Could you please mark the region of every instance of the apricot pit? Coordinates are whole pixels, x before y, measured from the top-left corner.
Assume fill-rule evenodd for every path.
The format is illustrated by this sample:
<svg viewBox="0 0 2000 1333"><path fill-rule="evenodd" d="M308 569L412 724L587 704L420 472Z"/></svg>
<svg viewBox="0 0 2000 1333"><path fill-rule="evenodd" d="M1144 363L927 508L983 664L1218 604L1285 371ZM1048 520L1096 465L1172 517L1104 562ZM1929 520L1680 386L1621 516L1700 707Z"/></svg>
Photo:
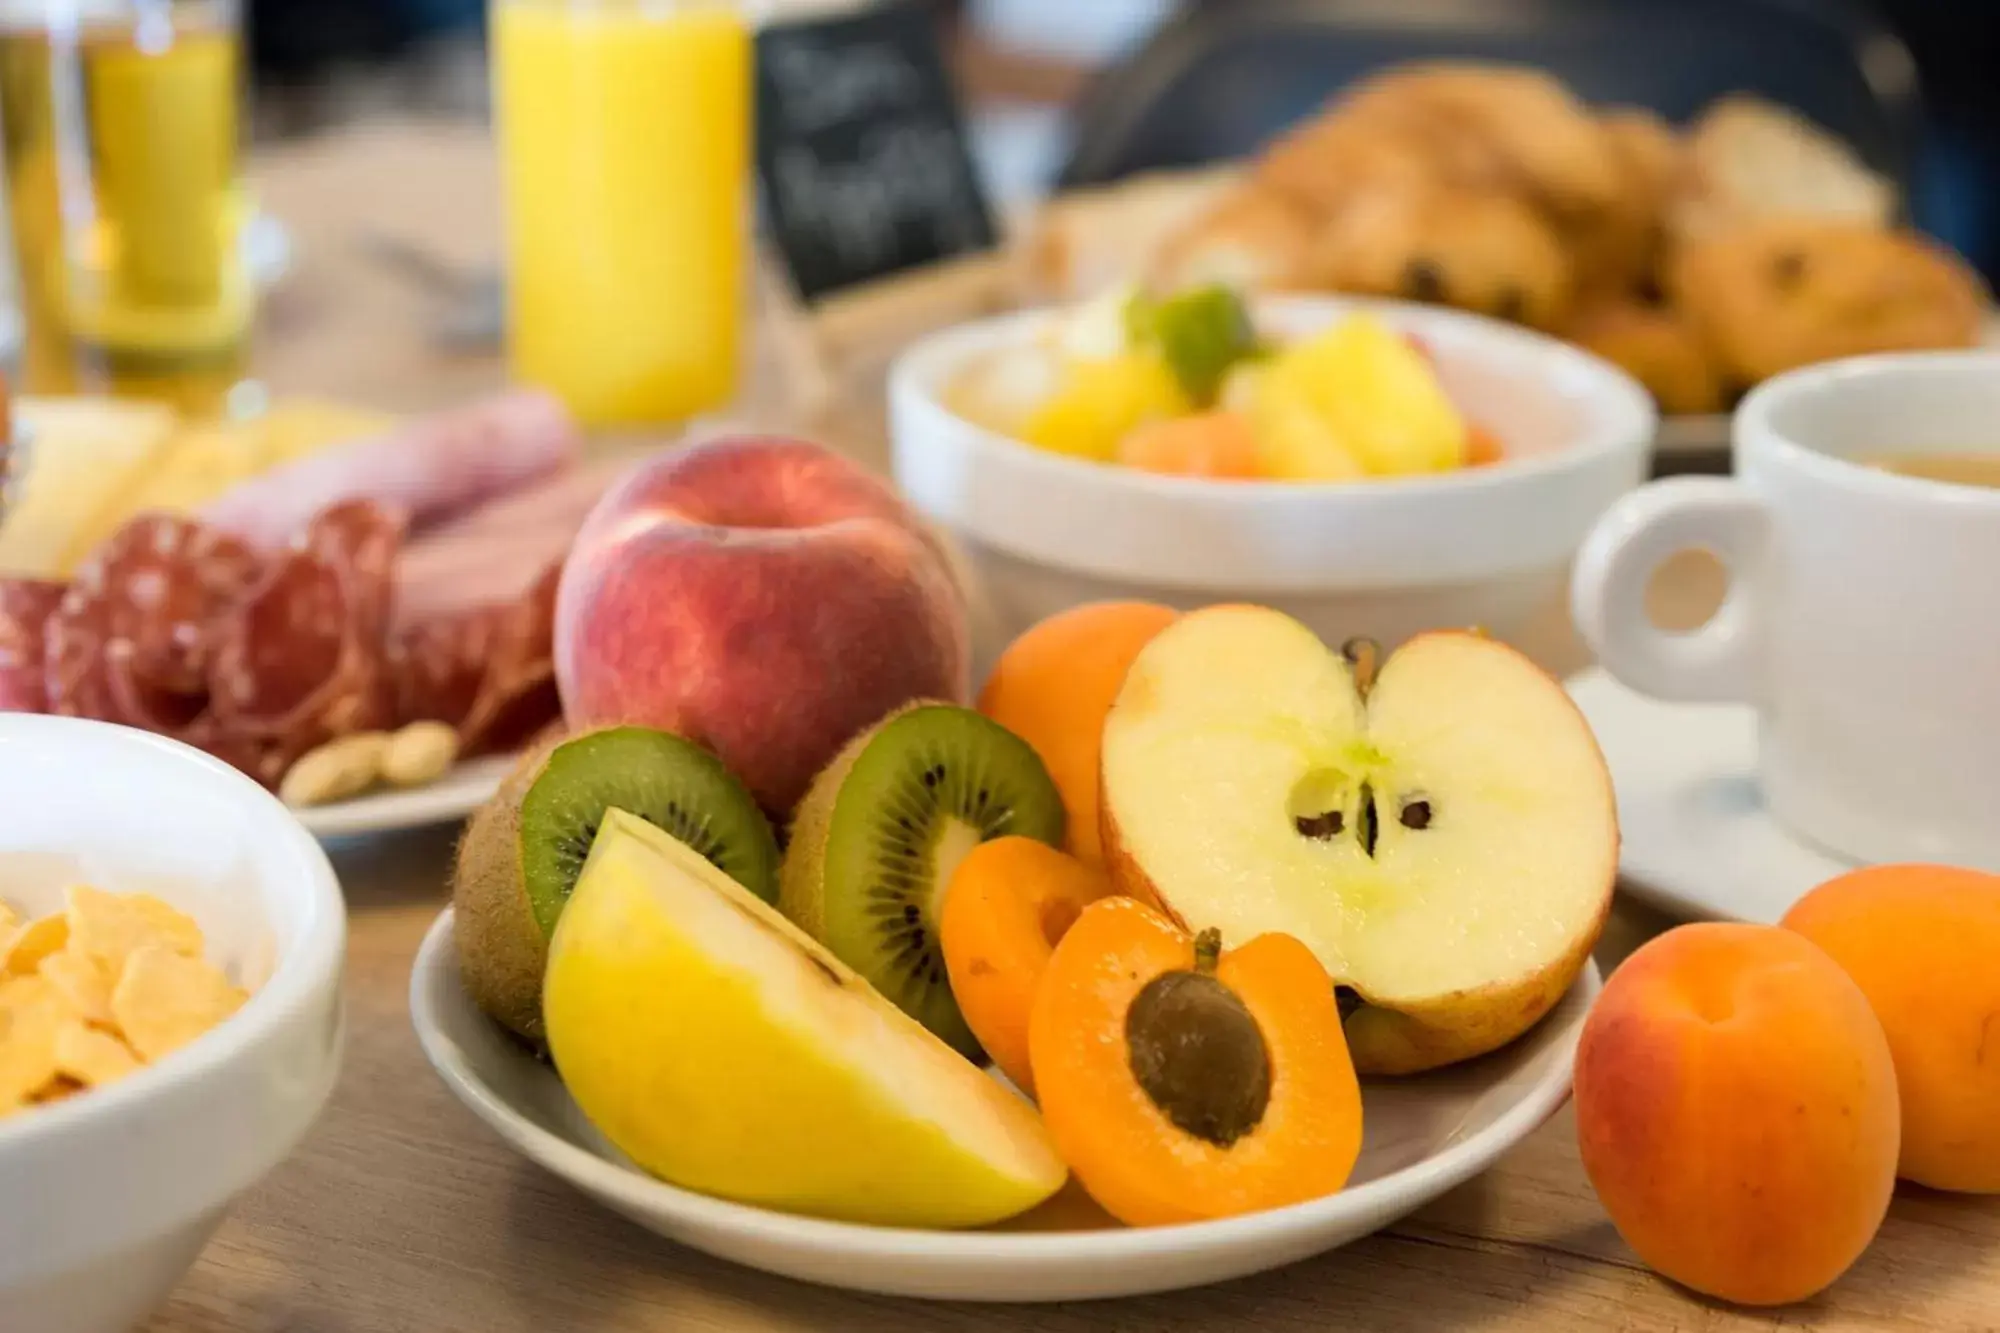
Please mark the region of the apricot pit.
<svg viewBox="0 0 2000 1333"><path fill-rule="evenodd" d="M1164 972L1145 985L1127 1012L1125 1034L1133 1076L1163 1114L1183 1131L1224 1148L1256 1128L1269 1104L1270 1056L1257 1022L1240 998L1213 975L1220 952L1220 933L1210 929L1195 940L1195 970Z"/></svg>
<svg viewBox="0 0 2000 1333"><path fill-rule="evenodd" d="M1143 902L1113 895L1086 906L1047 962L1030 1018L1029 1049L1037 1093L1049 1132L1080 1183L1110 1214L1132 1225L1170 1224L1258 1211L1332 1194L1345 1184L1359 1153L1362 1115L1359 1087L1344 1037L1335 986L1309 949L1289 935L1262 935L1228 952L1214 929L1193 938Z"/></svg>

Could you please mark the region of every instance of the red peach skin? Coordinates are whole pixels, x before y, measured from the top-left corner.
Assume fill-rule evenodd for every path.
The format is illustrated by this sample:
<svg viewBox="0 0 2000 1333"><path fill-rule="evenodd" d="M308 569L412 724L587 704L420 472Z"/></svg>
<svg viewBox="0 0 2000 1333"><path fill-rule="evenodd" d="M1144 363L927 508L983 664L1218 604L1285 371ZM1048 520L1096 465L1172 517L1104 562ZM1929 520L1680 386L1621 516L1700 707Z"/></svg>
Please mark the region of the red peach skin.
<svg viewBox="0 0 2000 1333"><path fill-rule="evenodd" d="M968 692L968 638L963 599L939 548L918 519L887 486L831 450L800 440L737 435L688 446L638 468L616 484L586 519L564 571L556 611L555 662L567 722L574 728L628 722L672 730L712 749L774 816L787 817L815 775L853 735L909 700L927 698L963 702Z"/></svg>

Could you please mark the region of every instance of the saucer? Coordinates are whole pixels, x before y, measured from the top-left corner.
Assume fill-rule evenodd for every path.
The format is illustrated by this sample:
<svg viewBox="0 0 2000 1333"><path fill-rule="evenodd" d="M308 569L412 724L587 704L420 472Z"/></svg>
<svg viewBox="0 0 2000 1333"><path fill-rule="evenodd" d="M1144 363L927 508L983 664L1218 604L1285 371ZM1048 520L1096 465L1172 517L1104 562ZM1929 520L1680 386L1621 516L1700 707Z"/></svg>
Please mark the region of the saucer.
<svg viewBox="0 0 2000 1333"><path fill-rule="evenodd" d="M1794 837L1771 817L1756 779L1756 713L1748 706L1668 703L1636 693L1597 669L1570 679L1569 692L1593 728L1613 777L1621 827L1620 888L1679 917L1774 923L1807 891L1853 866Z"/></svg>

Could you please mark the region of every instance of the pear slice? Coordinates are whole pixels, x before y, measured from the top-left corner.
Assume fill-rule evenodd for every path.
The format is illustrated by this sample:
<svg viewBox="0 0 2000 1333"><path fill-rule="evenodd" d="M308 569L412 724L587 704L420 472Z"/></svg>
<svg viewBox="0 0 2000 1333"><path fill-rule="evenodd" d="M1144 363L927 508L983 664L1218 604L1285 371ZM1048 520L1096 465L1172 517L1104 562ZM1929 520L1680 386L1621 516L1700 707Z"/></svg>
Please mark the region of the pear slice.
<svg viewBox="0 0 2000 1333"><path fill-rule="evenodd" d="M551 1054L570 1092L591 1123L641 1168L684 1188L781 1210L860 1222L921 1227L966 1227L995 1222L1030 1208L1061 1188L1067 1173L1033 1107L989 1078L871 988L864 979L691 849L642 819L609 810L551 942L543 1008Z"/></svg>
<svg viewBox="0 0 2000 1333"><path fill-rule="evenodd" d="M1149 891L1189 929L1219 928L1227 941L1278 931L1306 942L1334 979L1365 1002L1346 1024L1351 1050L1363 1073L1408 1073L1481 1054L1514 1039L1549 1010L1577 976L1598 936L1614 885L1619 840L1611 782L1592 733L1559 684L1514 650L1473 633L1434 632L1405 643L1374 675L1372 661L1358 668L1294 620L1266 608L1225 605L1188 614L1149 643L1133 664L1104 728L1101 815L1112 878L1127 892Z"/></svg>

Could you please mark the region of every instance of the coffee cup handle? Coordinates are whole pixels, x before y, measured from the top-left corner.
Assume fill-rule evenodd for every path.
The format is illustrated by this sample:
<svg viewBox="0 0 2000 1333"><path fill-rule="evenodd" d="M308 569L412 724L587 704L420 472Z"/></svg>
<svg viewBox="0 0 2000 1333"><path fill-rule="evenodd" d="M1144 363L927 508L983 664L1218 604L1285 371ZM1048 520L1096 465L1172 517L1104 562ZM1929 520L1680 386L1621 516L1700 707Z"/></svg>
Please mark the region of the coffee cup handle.
<svg viewBox="0 0 2000 1333"><path fill-rule="evenodd" d="M1600 519L1581 550L1572 580L1571 610L1578 629L1605 669L1626 685L1657 698L1676 701L1755 702L1760 675L1759 586L1761 558L1768 532L1768 515L1756 497L1736 482L1719 478L1683 477L1654 482L1627 494ZM1705 625L1685 634L1663 630L1651 622L1645 606L1648 583L1661 564L1673 555L1695 547L1712 551L1728 568L1730 584L1723 604Z"/></svg>

